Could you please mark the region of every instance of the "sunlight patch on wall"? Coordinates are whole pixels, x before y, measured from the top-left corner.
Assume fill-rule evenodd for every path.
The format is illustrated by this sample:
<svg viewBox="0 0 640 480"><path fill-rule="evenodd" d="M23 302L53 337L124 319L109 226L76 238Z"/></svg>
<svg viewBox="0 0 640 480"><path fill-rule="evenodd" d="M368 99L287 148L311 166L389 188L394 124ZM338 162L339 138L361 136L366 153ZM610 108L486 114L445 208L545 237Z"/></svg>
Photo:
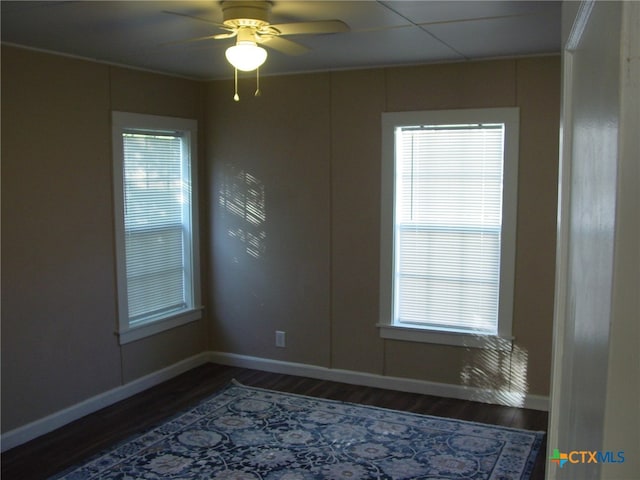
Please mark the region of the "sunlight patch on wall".
<svg viewBox="0 0 640 480"><path fill-rule="evenodd" d="M514 344L511 351L500 348L479 350L474 357L474 361L462 368L460 376L462 385L481 390L473 399L480 402L497 403L517 407L523 407L529 387L527 380L528 353L524 349Z"/></svg>
<svg viewBox="0 0 640 480"><path fill-rule="evenodd" d="M225 214L225 225L228 237L235 241L248 255L254 258L259 258L264 254L266 247L266 234L265 225L266 217L264 184L252 174L227 163L224 169L221 190L217 201Z"/></svg>

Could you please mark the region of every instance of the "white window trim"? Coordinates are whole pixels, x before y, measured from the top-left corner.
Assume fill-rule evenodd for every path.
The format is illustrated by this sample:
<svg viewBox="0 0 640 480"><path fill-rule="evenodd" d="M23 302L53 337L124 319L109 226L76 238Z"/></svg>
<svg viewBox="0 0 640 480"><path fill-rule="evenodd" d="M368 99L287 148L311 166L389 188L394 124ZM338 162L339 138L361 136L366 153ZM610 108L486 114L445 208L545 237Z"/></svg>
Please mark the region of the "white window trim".
<svg viewBox="0 0 640 480"><path fill-rule="evenodd" d="M113 180L116 257L116 270L118 301L118 335L120 344L125 344L201 319L202 315L200 276L199 243L198 185L197 138L197 121L191 119L112 111ZM130 324L128 316L125 240L123 174L124 154L122 132L129 129L175 132L179 131L188 137L191 181L191 238L190 253L192 261L189 278L192 284L193 296L193 308L184 310L172 315Z"/></svg>
<svg viewBox="0 0 640 480"><path fill-rule="evenodd" d="M382 113L381 212L380 258L380 316L378 325L381 338L499 350L511 350L513 341L512 332L515 270L519 137L519 107L499 108L400 112ZM470 123L505 123L505 141L503 181L503 219L500 274L500 298L497 335L481 335L433 329L426 327L412 327L394 324L394 249L394 209L396 179L395 144L395 127L411 125L464 124Z"/></svg>

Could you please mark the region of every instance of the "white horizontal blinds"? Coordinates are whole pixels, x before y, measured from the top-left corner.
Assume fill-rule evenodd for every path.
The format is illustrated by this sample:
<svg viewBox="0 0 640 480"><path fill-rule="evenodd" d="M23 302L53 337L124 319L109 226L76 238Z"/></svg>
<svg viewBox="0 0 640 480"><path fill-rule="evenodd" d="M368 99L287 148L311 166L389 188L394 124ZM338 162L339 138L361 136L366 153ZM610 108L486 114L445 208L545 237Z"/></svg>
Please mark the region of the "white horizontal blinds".
<svg viewBox="0 0 640 480"><path fill-rule="evenodd" d="M183 225L185 220L183 209L184 198L182 146L183 139L178 135L137 132L123 132L124 154L125 248L129 319L131 323L155 315L184 308L186 304L185 291L184 234Z"/></svg>
<svg viewBox="0 0 640 480"><path fill-rule="evenodd" d="M410 324L445 330L485 334L497 334L500 274L504 124L485 125L445 125L418 127L403 127L396 130L397 160L396 233L396 324Z"/></svg>

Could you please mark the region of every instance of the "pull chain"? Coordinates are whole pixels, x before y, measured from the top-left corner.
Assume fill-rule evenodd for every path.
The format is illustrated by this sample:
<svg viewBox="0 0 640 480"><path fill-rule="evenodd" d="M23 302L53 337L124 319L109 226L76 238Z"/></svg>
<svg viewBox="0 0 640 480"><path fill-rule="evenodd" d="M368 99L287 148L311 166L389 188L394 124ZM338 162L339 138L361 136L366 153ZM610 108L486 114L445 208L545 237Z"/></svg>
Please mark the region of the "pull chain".
<svg viewBox="0 0 640 480"><path fill-rule="evenodd" d="M238 88L238 73L237 68L234 68L234 86L235 90L233 99L237 102L239 101Z"/></svg>
<svg viewBox="0 0 640 480"><path fill-rule="evenodd" d="M258 97L259 96L261 95L259 79L259 66L256 70L256 90L254 94L254 96Z"/></svg>
<svg viewBox="0 0 640 480"><path fill-rule="evenodd" d="M234 96L233 98L237 103L240 99L238 92L238 71L236 67L234 70ZM261 96L260 84L259 67L256 70L256 89L254 95L255 97Z"/></svg>

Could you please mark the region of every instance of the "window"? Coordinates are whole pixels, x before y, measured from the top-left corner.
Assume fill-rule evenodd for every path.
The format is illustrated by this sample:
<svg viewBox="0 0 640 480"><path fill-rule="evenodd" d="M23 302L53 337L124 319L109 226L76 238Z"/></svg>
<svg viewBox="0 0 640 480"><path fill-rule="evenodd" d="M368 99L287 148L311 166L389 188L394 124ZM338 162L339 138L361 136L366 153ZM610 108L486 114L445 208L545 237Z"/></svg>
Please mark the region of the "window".
<svg viewBox="0 0 640 480"><path fill-rule="evenodd" d="M517 186L518 108L498 108L494 109L383 113L381 276L381 335L386 338L480 347L510 348L513 299Z"/></svg>
<svg viewBox="0 0 640 480"><path fill-rule="evenodd" d="M200 318L199 266L196 151L197 122L193 120L118 112L112 112L113 136L114 184L119 312L119 333L121 343L126 343Z"/></svg>

